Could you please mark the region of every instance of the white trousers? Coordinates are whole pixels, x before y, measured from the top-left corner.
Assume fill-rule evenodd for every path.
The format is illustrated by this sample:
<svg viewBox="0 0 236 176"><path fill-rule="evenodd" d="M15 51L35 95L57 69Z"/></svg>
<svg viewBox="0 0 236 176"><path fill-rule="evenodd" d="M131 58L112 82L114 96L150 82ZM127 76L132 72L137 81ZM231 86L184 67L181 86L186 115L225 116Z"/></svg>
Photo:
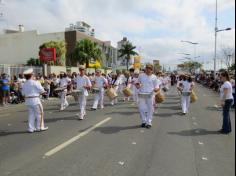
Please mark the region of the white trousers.
<svg viewBox="0 0 236 176"><path fill-rule="evenodd" d="M190 104L190 96L183 96L182 94L181 98L181 102L182 110L183 113L188 113L189 108Z"/></svg>
<svg viewBox="0 0 236 176"><path fill-rule="evenodd" d="M67 95L67 90L66 90L62 92L61 93L61 108L64 108L70 104L68 103L66 95Z"/></svg>
<svg viewBox="0 0 236 176"><path fill-rule="evenodd" d="M42 104L39 104L35 105L27 105L28 110L29 114L28 119L28 131L32 132L36 130L40 130L40 129L44 128L44 120L43 116L44 116L43 108Z"/></svg>
<svg viewBox="0 0 236 176"><path fill-rule="evenodd" d="M149 125L152 125L153 114L154 110L153 105L153 96L150 98L139 98L139 109L142 122L143 123L145 123Z"/></svg>
<svg viewBox="0 0 236 176"><path fill-rule="evenodd" d="M80 117L84 117L85 114L86 116L86 105L87 97L83 94L81 95L79 95L79 101L80 113Z"/></svg>
<svg viewBox="0 0 236 176"><path fill-rule="evenodd" d="M133 100L134 102L138 103L138 89L134 86L132 86L132 88L133 96L132 94Z"/></svg>
<svg viewBox="0 0 236 176"><path fill-rule="evenodd" d="M97 109L97 107L100 100L100 105L102 109L104 106L104 90L100 90L100 92L95 94L93 106L92 108Z"/></svg>

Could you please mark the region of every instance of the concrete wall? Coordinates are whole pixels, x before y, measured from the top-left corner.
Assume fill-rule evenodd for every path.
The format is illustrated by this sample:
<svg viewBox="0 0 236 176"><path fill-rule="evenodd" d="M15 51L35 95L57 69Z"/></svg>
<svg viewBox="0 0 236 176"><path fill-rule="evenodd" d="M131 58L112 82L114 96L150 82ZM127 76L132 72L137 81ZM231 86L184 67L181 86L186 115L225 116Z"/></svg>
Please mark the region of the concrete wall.
<svg viewBox="0 0 236 176"><path fill-rule="evenodd" d="M9 34L4 34L0 35L0 64L26 64L26 61L30 58L38 58L39 47L42 43L51 41L52 40L56 41L65 40L64 33L64 32L53 33L45 34L38 34L37 31L28 31L24 32Z"/></svg>

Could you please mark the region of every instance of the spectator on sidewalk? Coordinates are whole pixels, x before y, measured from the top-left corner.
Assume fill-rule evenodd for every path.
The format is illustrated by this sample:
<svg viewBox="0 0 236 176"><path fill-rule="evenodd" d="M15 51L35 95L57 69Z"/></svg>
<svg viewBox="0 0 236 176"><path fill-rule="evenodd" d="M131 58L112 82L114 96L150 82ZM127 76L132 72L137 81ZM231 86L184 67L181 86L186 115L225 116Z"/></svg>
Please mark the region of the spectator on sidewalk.
<svg viewBox="0 0 236 176"><path fill-rule="evenodd" d="M235 75L232 75L231 78L230 82L232 85L232 90L233 98L234 102L232 106L233 107L235 108Z"/></svg>
<svg viewBox="0 0 236 176"><path fill-rule="evenodd" d="M0 75L0 105L3 106L3 94L2 85L3 87L2 75Z"/></svg>
<svg viewBox="0 0 236 176"><path fill-rule="evenodd" d="M230 82L230 78L228 72L224 72L222 73L220 78L223 83L223 84L220 89L220 93L221 105L223 108L223 120L222 129L218 131L223 134L228 134L232 131L231 126L230 113L230 109L232 105L233 101L232 88L232 86Z"/></svg>
<svg viewBox="0 0 236 176"><path fill-rule="evenodd" d="M3 105L7 105L10 100L9 101L10 89L10 82L6 74L3 74L2 79L2 81L3 85L2 83L3 98Z"/></svg>

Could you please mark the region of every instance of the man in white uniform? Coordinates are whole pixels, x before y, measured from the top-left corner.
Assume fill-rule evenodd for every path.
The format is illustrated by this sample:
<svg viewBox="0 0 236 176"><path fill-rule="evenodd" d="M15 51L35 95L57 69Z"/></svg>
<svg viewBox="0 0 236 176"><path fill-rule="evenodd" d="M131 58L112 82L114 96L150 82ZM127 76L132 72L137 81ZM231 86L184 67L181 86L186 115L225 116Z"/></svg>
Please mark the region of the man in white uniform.
<svg viewBox="0 0 236 176"><path fill-rule="evenodd" d="M95 92L95 97L93 105L94 106L90 109L95 110L96 110L99 102L100 100L101 109L105 108L104 107L104 87L107 87L108 86L108 82L106 78L104 78L101 74L101 70L96 70L95 84L94 87L99 89L99 92Z"/></svg>
<svg viewBox="0 0 236 176"><path fill-rule="evenodd" d="M80 113L77 114L78 117L79 115L79 120L83 120L85 115L86 115L86 104L88 93L88 91L92 86L90 79L85 74L85 68L82 66L79 67L80 75L79 73L76 80L77 86L77 90L81 90L82 92L79 96Z"/></svg>
<svg viewBox="0 0 236 176"><path fill-rule="evenodd" d="M69 103L68 103L66 95L67 95L67 86L71 83L71 79L67 77L66 73L62 72L60 75L60 88L62 88L61 97L61 105L60 110L62 111L67 107L69 106Z"/></svg>
<svg viewBox="0 0 236 176"><path fill-rule="evenodd" d="M35 132L36 131L44 131L48 129L49 128L44 126L43 111L43 107L40 100L40 95L44 93L45 93L45 91L41 84L39 82L32 79L33 77L33 69L28 69L23 73L27 81L26 81L22 87L22 93L24 97L25 95L25 103L27 106L29 112L28 123L28 132L31 133ZM36 121L36 125L35 127L35 123Z"/></svg>
<svg viewBox="0 0 236 176"><path fill-rule="evenodd" d="M158 83L157 77L154 75L153 74L153 65L149 64L147 64L145 73L141 74L138 79L139 83L136 84L136 86L139 90L139 109L142 121L141 127L151 128L152 127L153 111L154 110L153 106L153 102L154 92L157 92L159 88Z"/></svg>

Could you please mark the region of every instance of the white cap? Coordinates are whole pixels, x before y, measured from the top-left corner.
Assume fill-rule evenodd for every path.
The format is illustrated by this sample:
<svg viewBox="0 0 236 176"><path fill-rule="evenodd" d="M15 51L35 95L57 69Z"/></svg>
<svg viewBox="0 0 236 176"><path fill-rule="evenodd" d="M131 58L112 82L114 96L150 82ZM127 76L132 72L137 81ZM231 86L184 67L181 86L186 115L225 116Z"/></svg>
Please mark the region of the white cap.
<svg viewBox="0 0 236 176"><path fill-rule="evenodd" d="M81 66L80 64L79 69L85 69L85 68L82 64Z"/></svg>
<svg viewBox="0 0 236 176"><path fill-rule="evenodd" d="M134 74L139 74L139 70L136 69L134 72Z"/></svg>
<svg viewBox="0 0 236 176"><path fill-rule="evenodd" d="M22 73L25 75L33 74L33 70L34 69L30 68L26 70Z"/></svg>

